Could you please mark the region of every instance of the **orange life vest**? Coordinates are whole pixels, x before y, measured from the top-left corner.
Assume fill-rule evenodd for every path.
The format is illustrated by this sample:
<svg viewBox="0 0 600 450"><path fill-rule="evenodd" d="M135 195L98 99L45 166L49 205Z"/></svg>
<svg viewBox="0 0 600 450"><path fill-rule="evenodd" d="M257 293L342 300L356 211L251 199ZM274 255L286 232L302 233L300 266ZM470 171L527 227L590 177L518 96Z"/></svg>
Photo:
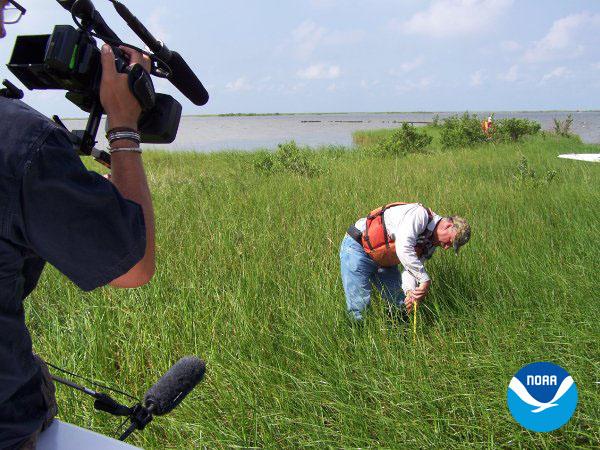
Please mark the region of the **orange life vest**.
<svg viewBox="0 0 600 450"><path fill-rule="evenodd" d="M385 267L389 267L401 264L396 252L396 248L394 240L390 239L386 227L384 219L384 212L391 207L412 204L405 202L395 202L376 209L370 212L367 217L365 230L362 236L362 245L365 251L379 266ZM417 245L414 250L419 258L422 255L424 250L423 246ZM429 221L433 220L433 212L428 208L424 208L428 211Z"/></svg>
<svg viewBox="0 0 600 450"><path fill-rule="evenodd" d="M493 123L491 120L487 119L487 120L482 121L482 130L485 135L489 137L493 131Z"/></svg>

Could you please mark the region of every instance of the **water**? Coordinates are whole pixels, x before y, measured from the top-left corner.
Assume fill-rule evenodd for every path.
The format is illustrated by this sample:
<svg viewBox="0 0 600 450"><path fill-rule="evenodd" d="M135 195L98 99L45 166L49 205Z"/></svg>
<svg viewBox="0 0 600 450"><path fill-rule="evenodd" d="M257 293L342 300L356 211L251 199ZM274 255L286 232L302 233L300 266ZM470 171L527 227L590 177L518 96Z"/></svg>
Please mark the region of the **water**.
<svg viewBox="0 0 600 450"><path fill-rule="evenodd" d="M273 149L280 143L293 140L300 144L314 146L334 144L348 146L352 145L352 132L362 130L399 127L402 121L430 122L436 113L347 113L345 114L312 114L292 115L246 116L183 117L176 140L171 144L149 145L145 144L143 148L158 148L170 150L190 150L202 152L229 150L251 150L263 148ZM572 114L574 120L572 130L588 143L600 143L600 111L594 112L505 112L495 113L495 118L518 117L530 119L539 122L544 130L552 130L554 117L564 121L568 114ZM69 129L84 128L85 120L66 120ZM103 136L104 132L100 131L98 135L100 149L108 145ZM453 113L437 113L442 119ZM489 113L479 113L482 118ZM100 130L104 130L103 123Z"/></svg>

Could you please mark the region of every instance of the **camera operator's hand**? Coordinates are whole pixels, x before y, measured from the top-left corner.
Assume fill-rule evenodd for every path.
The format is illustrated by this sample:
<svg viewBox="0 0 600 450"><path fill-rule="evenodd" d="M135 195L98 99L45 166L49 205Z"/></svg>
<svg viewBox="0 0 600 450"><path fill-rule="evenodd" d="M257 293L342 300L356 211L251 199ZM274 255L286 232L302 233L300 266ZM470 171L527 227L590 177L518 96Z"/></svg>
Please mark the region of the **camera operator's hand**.
<svg viewBox="0 0 600 450"><path fill-rule="evenodd" d="M138 120L141 113L141 108L138 102L129 89L128 80L128 75L117 72L115 62L115 56L110 46L105 43L102 47L102 54L101 58L103 70L100 91L100 100L108 118L109 128L122 127L137 129ZM120 48L129 58L130 65L139 64L149 72L151 63L149 57L127 47L121 46Z"/></svg>

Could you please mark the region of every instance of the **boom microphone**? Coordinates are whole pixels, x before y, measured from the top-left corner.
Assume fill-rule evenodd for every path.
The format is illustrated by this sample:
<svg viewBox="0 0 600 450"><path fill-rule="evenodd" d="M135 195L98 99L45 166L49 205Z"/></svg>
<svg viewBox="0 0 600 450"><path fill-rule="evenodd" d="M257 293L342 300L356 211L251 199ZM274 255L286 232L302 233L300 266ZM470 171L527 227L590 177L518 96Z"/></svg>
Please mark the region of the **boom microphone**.
<svg viewBox="0 0 600 450"><path fill-rule="evenodd" d="M179 53L175 51L171 51L171 57L165 61L168 64L172 71L169 81L185 96L196 105L201 106L207 103L209 99L209 95L205 88Z"/></svg>
<svg viewBox="0 0 600 450"><path fill-rule="evenodd" d="M168 79L180 92L196 105L201 106L207 103L209 99L209 94L192 70L179 53L169 50L164 43L156 39L128 8L117 0L110 0L117 12L141 40L163 61L171 68L171 74Z"/></svg>
<svg viewBox="0 0 600 450"><path fill-rule="evenodd" d="M174 409L193 389L203 378L205 371L205 362L194 356L188 356L182 358L165 373L147 392L144 399L145 406L150 409L153 415L161 416L168 413Z"/></svg>

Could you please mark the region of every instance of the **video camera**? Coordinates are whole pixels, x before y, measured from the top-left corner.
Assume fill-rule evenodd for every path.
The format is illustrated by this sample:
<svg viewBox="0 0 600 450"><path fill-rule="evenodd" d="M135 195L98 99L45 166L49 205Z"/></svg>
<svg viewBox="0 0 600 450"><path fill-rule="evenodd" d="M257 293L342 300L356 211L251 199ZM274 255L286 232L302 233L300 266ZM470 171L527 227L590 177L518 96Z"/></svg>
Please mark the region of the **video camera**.
<svg viewBox="0 0 600 450"><path fill-rule="evenodd" d="M128 74L129 87L143 109L138 125L143 143L171 143L175 139L181 117L182 105L170 95L155 93L150 75L166 78L193 103L200 106L207 103L209 96L202 84L184 60L177 52L169 50L163 42L156 40L140 21L122 4L115 0L109 0L128 25L153 53L144 52L136 47L123 43L96 10L91 0L56 0L60 5L70 12L77 28L69 25L57 25L50 35L18 36L8 66L9 70L30 90L43 89L58 89L67 91L66 98L90 115L85 130L76 130L69 134L74 147L81 155L90 155L106 166L110 168L110 155L105 151L94 148L101 118L104 112L99 97L102 69L99 49L95 37L109 44L113 49L117 71ZM119 48L120 44L148 54L153 64L149 74L138 65L130 66L125 54ZM58 117L53 115L54 120L66 129Z"/></svg>

